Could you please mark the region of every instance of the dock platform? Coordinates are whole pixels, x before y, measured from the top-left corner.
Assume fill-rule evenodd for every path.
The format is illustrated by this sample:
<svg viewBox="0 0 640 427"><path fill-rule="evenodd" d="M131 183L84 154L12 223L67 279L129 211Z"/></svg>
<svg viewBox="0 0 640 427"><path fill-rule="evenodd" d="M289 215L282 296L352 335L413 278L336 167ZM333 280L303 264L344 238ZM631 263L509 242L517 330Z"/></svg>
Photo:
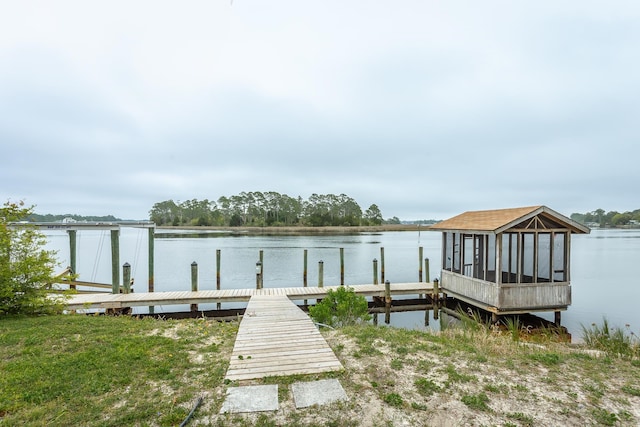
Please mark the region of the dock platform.
<svg viewBox="0 0 640 427"><path fill-rule="evenodd" d="M248 302L254 296L283 296L291 300L321 299L326 297L329 290L335 290L341 286L313 287L300 287L270 288L254 289L250 288L238 289L187 291L117 294L98 293L94 294L73 294L65 301L65 305L68 310L97 309L117 309L129 307L154 306L185 304L195 304L237 302ZM416 283L398 283L389 285L391 296L405 295L430 294L433 290L433 284L428 282L418 282ZM384 297L385 285L365 284L367 285L348 285L357 295Z"/></svg>
<svg viewBox="0 0 640 427"><path fill-rule="evenodd" d="M225 379L232 381L238 381L256 379L272 376L279 376L299 374L310 374L334 371L343 369L341 364L310 318L285 295L254 295L250 299L239 328Z"/></svg>

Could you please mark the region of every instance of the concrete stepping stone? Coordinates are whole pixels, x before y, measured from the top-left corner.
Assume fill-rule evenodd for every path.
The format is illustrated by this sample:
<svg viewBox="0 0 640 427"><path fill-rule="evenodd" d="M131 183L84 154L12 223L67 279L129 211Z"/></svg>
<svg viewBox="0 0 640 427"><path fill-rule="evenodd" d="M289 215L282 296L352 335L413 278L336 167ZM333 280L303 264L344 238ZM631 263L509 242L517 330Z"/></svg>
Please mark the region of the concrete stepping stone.
<svg viewBox="0 0 640 427"><path fill-rule="evenodd" d="M278 396L278 385L258 385L254 386L229 387L227 391L227 396L219 414L230 413L262 412L267 411L275 411L279 409Z"/></svg>
<svg viewBox="0 0 640 427"><path fill-rule="evenodd" d="M347 400L346 394L340 383L337 379L329 379L310 382L302 382L292 384L292 390L296 407L297 409L309 407L315 405L322 405L331 403L342 400Z"/></svg>

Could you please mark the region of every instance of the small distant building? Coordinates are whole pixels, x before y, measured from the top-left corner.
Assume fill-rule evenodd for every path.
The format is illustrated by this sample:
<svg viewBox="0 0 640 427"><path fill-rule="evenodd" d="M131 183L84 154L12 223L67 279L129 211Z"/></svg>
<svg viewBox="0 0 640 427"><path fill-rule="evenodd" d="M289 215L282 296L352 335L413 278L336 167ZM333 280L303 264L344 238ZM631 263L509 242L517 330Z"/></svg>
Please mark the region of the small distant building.
<svg viewBox="0 0 640 427"><path fill-rule="evenodd" d="M495 319L500 314L517 314L538 311L555 311L557 324L560 319L560 310L565 310L571 303L570 267L571 235L589 233L590 229L544 206L467 212L431 226L429 230L442 232L442 257L441 288L443 292L460 300L493 313Z"/></svg>

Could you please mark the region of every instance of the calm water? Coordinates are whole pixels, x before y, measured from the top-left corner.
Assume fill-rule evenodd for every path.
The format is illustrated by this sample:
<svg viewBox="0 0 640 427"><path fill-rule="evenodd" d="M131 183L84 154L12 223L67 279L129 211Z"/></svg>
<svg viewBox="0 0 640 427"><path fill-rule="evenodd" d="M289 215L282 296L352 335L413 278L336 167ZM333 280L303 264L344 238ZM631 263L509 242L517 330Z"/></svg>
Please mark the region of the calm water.
<svg viewBox="0 0 640 427"><path fill-rule="evenodd" d="M340 283L340 248L344 248L345 268L345 285L371 283L373 274L372 262L374 258L380 260L383 246L385 261L385 278L392 282L414 282L418 280L419 247L423 247L424 256L430 259L430 278L439 277L441 234L433 232L391 232L338 236L220 236L211 232L210 237L196 237L185 232L183 237L159 237L163 230L158 230L155 242L155 291L191 290L191 263L198 263L199 289L216 289L216 250L221 249L221 283L223 289L255 287L255 265L262 249L264 262L264 287L302 286L304 249L308 249L308 284L315 287L318 282L318 263L322 260L324 264L324 282L326 286ZM590 235L572 236L572 289L573 303L563 315L562 322L577 339L581 336L581 324L599 323L604 316L613 324L619 326L629 324L637 334L640 329L640 311L637 306L640 299L640 280L634 268L640 254L640 230L593 230ZM110 231L78 231L78 249L77 262L81 280L111 283ZM147 260L147 230L123 229L120 238L120 264L131 263L136 292L146 292L148 283ZM63 267L69 265L69 246L67 233L59 231L47 231L50 249L58 250L58 259ZM413 328L424 328L424 312L392 313L392 325ZM186 310L186 306L156 306L156 313ZM541 316L552 320L553 313ZM432 327L437 327L437 322L431 321ZM239 305L224 304L227 308ZM201 305L204 310L212 305Z"/></svg>

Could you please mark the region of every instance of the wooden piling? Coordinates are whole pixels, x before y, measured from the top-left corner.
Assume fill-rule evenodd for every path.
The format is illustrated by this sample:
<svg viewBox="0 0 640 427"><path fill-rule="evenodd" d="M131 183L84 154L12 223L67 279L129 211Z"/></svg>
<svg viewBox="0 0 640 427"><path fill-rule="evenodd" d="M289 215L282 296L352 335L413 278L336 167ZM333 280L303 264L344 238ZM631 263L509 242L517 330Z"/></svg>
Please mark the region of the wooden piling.
<svg viewBox="0 0 640 427"><path fill-rule="evenodd" d="M120 267L119 262L119 230L111 230L111 250L112 272L112 294L119 294L120 281L119 272Z"/></svg>
<svg viewBox="0 0 640 427"><path fill-rule="evenodd" d="M380 263L381 267L380 280L383 284L385 281L385 266L384 251L384 247L381 247L380 250Z"/></svg>
<svg viewBox="0 0 640 427"><path fill-rule="evenodd" d="M308 250L304 248L303 255L303 287L307 287L307 277L308 257Z"/></svg>
<svg viewBox="0 0 640 427"><path fill-rule="evenodd" d="M127 294L131 293L131 265L127 262L122 266L123 272L123 291L126 295Z"/></svg>
<svg viewBox="0 0 640 427"><path fill-rule="evenodd" d="M425 270L425 282L428 283L430 282L430 265L429 258L424 258Z"/></svg>
<svg viewBox="0 0 640 427"><path fill-rule="evenodd" d="M439 281L436 277L433 282L432 301L432 302L434 309L434 320L438 320L439 316L440 304L439 285Z"/></svg>
<svg viewBox="0 0 640 427"><path fill-rule="evenodd" d="M221 250L217 248L216 253L216 289L219 290L221 289L221 276L220 272L221 272L220 268L221 254ZM217 303L217 309L220 310L221 308L221 303Z"/></svg>
<svg viewBox="0 0 640 427"><path fill-rule="evenodd" d="M318 270L318 287L322 288L323 286L323 261L321 260L319 261Z"/></svg>
<svg viewBox="0 0 640 427"><path fill-rule="evenodd" d="M194 261L191 265L191 290L195 293L198 289L198 264ZM191 311L194 312L198 310L198 304L191 304L190 307Z"/></svg>
<svg viewBox="0 0 640 427"><path fill-rule="evenodd" d="M76 274L77 270L77 230L68 230L70 249L70 265L72 274ZM76 289L76 286L74 284L70 284L70 289Z"/></svg>
<svg viewBox="0 0 640 427"><path fill-rule="evenodd" d="M344 248L340 248L340 285L343 286L344 286Z"/></svg>
<svg viewBox="0 0 640 427"><path fill-rule="evenodd" d="M561 326L561 312L559 311L555 311L554 314L554 322L557 327Z"/></svg>
<svg viewBox="0 0 640 427"><path fill-rule="evenodd" d="M388 324L390 323L390 311L392 299L391 298L391 292L390 281L386 279L385 284L385 323Z"/></svg>
<svg viewBox="0 0 640 427"><path fill-rule="evenodd" d="M378 285L378 263L377 259L374 258L373 261L373 283L374 285Z"/></svg>
<svg viewBox="0 0 640 427"><path fill-rule="evenodd" d="M153 226L148 229L148 292L154 292L154 252L155 230ZM149 313L154 314L155 306L149 306Z"/></svg>
<svg viewBox="0 0 640 427"><path fill-rule="evenodd" d="M303 287L307 287L308 286L307 281L307 271L308 263L307 265L308 259L308 250L304 248L303 257ZM302 303L306 306L308 302L306 299Z"/></svg>
<svg viewBox="0 0 640 427"><path fill-rule="evenodd" d="M261 289L261 277L262 265L261 261L257 261L259 262L256 262L256 289Z"/></svg>
<svg viewBox="0 0 640 427"><path fill-rule="evenodd" d="M419 266L418 277L418 282L421 283L423 278L423 269L422 265L423 253L423 247L421 246L419 247L418 262Z"/></svg>
<svg viewBox="0 0 640 427"><path fill-rule="evenodd" d="M259 253L260 267L260 289L263 289L264 277L264 251L262 250L261 249Z"/></svg>

